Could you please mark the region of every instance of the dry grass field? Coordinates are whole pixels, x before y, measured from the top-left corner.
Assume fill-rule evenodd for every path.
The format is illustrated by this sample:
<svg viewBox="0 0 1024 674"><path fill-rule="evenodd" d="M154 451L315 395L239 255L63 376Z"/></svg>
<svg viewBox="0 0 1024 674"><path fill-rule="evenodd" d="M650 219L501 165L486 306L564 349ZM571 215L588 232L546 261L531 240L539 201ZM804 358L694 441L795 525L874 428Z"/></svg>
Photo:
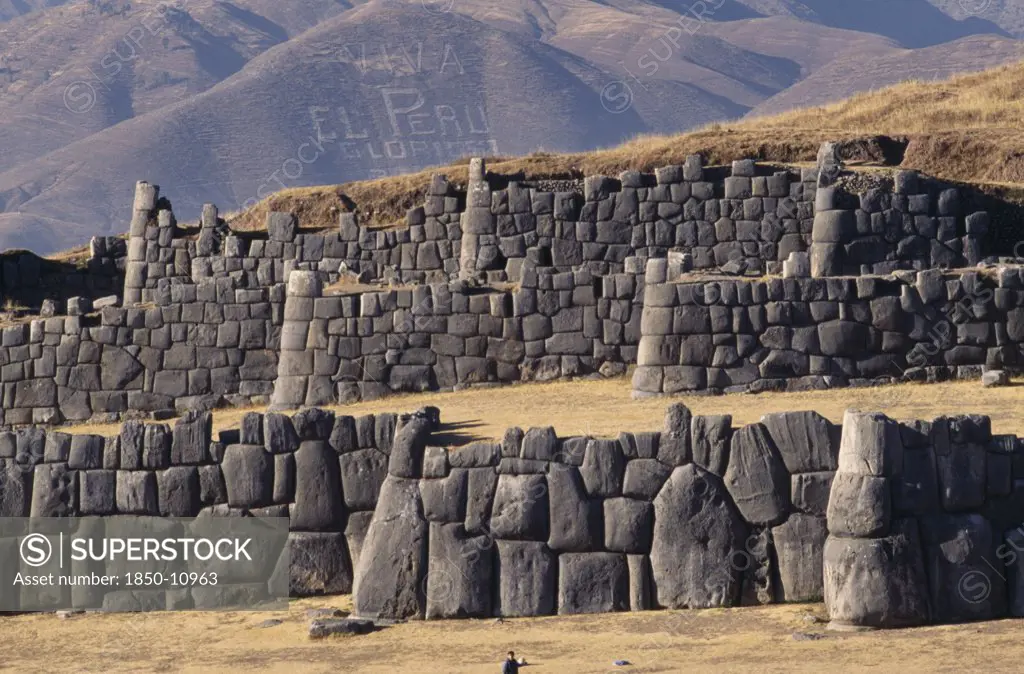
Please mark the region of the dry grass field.
<svg viewBox="0 0 1024 674"><path fill-rule="evenodd" d="M200 674L227 672L294 673L496 673L507 649L513 649L528 661L523 674L717 672L903 672L1019 672L1024 658L1024 623L1014 620L867 633L841 633L825 630L823 605L796 605L696 611L652 612L507 620L417 621L383 629L369 635L313 641L306 636L307 608L348 607L347 596L294 601L287 612L249 613L85 614L62 619L52 614L0 617L0 672L184 672ZM613 666L615 660L628 660L629 666ZM269 620L281 622L262 627Z"/></svg>
<svg viewBox="0 0 1024 674"><path fill-rule="evenodd" d="M1017 672L1024 657L1024 624L1014 620L871 633L839 633L826 630L823 605L795 605L698 611L658 612L528 619L409 622L362 636L313 641L307 638L308 609L330 607L351 610L350 597L332 597L293 601L288 611L243 613L85 614L62 619L52 614L0 617L0 670L15 672L361 672L384 673L417 672L494 673L507 649L514 649L531 663L523 672L753 672L891 672L897 663L901 672ZM837 421L848 407L883 411L896 418L922 418L969 412L992 415L994 432L1024 434L1022 385L983 390L977 381L769 395L697 396L632 401L628 378L614 380L562 382L400 397L334 408L344 414L413 410L426 404L439 406L446 427L437 443L456 444L479 438L499 437L507 426L554 425L560 435L614 436L621 430L659 429L668 403L682 400L696 413L731 413L736 425L757 421L766 412L812 408ZM217 429L235 425L247 410L222 410L215 415ZM74 432L116 433L117 426L80 426ZM621 659L633 664L617 667L611 663Z"/></svg>
<svg viewBox="0 0 1024 674"><path fill-rule="evenodd" d="M506 427L554 426L559 436L586 435L597 437L615 437L622 431L661 430L666 407L674 402L683 402L696 414L732 414L734 427L755 422L768 412L814 410L839 423L846 408L883 412L896 419L930 419L940 415L975 413L991 415L993 432L1024 435L1024 384L984 390L977 380L936 384L906 384L869 388L850 388L801 393L741 394L717 396L682 396L633 400L629 378L602 380L583 380L472 389L455 392L396 396L370 402L331 407L339 414L356 415L384 412L411 412L427 404L440 408L444 431L434 438L438 444L457 445L480 439L500 439ZM243 414L258 408L221 409L214 412L214 429L237 428ZM109 435L118 432L119 424L70 426L67 432Z"/></svg>

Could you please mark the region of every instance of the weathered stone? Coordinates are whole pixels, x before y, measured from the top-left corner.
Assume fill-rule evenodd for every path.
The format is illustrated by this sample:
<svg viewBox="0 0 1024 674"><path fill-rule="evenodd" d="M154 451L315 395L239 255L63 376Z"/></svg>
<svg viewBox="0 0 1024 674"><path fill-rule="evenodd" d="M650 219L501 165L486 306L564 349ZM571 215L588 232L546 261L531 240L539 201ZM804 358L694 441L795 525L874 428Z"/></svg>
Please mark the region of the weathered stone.
<svg viewBox="0 0 1024 674"><path fill-rule="evenodd" d="M352 592L353 572L345 534L332 532L301 532L291 531L288 536L288 543L290 556L289 573L289 591L291 596L300 597L327 594L344 594Z"/></svg>
<svg viewBox="0 0 1024 674"><path fill-rule="evenodd" d="M425 417L413 415L406 420L395 433L394 440L391 449L388 473L397 477L417 478L421 476L422 463L425 450L431 431L430 421Z"/></svg>
<svg viewBox="0 0 1024 674"><path fill-rule="evenodd" d="M590 440L587 445L583 463L579 470L589 495L596 497L609 497L621 495L625 466L625 462L620 444L616 441L606 440Z"/></svg>
<svg viewBox="0 0 1024 674"><path fill-rule="evenodd" d="M678 403L669 407L666 413L664 430L661 436L658 451L658 460L671 468L689 463L691 459L691 449L690 445L692 414L684 405Z"/></svg>
<svg viewBox="0 0 1024 674"><path fill-rule="evenodd" d="M125 515L140 515L155 516L159 515L159 502L157 484L155 473L148 471L122 471L117 471L116 484L116 500L118 513Z"/></svg>
<svg viewBox="0 0 1024 674"><path fill-rule="evenodd" d="M882 537L887 535L891 515L890 482L885 478L839 472L835 476L832 485L827 514L829 531L837 535L864 537Z"/></svg>
<svg viewBox="0 0 1024 674"><path fill-rule="evenodd" d="M602 514L600 502L591 500L587 495L583 481L576 467L553 464L547 475L547 485L550 507L550 532L548 543L549 548L558 552L583 552L597 549L600 543L602 528Z"/></svg>
<svg viewBox="0 0 1024 674"><path fill-rule="evenodd" d="M625 498L609 498L604 501L604 546L608 551L635 554L644 554L650 552L652 539L654 510L650 501Z"/></svg>
<svg viewBox="0 0 1024 674"><path fill-rule="evenodd" d="M865 413L849 410L844 415L838 464L838 470L845 473L886 477L897 476L902 469L903 456L903 447L898 424L884 415L877 413Z"/></svg>
<svg viewBox="0 0 1024 674"><path fill-rule="evenodd" d="M30 516L34 518L41 517L72 517L77 514L78 500L78 487L77 472L68 470L66 464L45 464L36 465L33 475Z"/></svg>
<svg viewBox="0 0 1024 674"><path fill-rule="evenodd" d="M381 487L388 474L388 457L375 449L366 449L343 454L340 458L340 477L345 506L351 511L373 510Z"/></svg>
<svg viewBox="0 0 1024 674"><path fill-rule="evenodd" d="M377 507L364 541L354 577L353 598L356 614L367 617L397 619L424 616L426 603L424 579L428 568L428 524L423 518L421 500L417 481L393 476L389 476L383 485Z"/></svg>
<svg viewBox="0 0 1024 674"><path fill-rule="evenodd" d="M728 464L729 448L729 441L732 434L732 415L717 415L715 416L699 416L693 417L691 425L691 444L694 463L707 471L720 477L724 475Z"/></svg>
<svg viewBox="0 0 1024 674"><path fill-rule="evenodd" d="M188 411L175 424L172 435L171 446L171 464L176 465L206 463L209 459L208 448L212 438L212 414L208 412Z"/></svg>
<svg viewBox="0 0 1024 674"><path fill-rule="evenodd" d="M654 501L655 521L652 549L650 555L657 605L674 609L731 606L738 601L741 581L731 558L736 551L741 550L747 527L733 505L720 479L691 464L676 468Z"/></svg>
<svg viewBox="0 0 1024 674"><path fill-rule="evenodd" d="M325 441L308 441L302 443L295 455L296 497L290 509L290 529L294 531L339 531L343 529L345 512L339 458ZM229 495L231 490L229 481Z"/></svg>
<svg viewBox="0 0 1024 674"><path fill-rule="evenodd" d="M817 516L795 513L790 515L786 522L773 528L772 534L778 566L779 584L779 599L785 602L808 602L821 601L823 597L823 550L829 532L825 518Z"/></svg>
<svg viewBox="0 0 1024 674"><path fill-rule="evenodd" d="M646 500L650 501L654 499L671 473L671 469L655 459L635 459L627 462L623 487L623 495L630 498Z"/></svg>
<svg viewBox="0 0 1024 674"><path fill-rule="evenodd" d="M834 471L837 467L839 448L838 429L825 418L815 412L789 412L764 415L760 421L766 428L787 469L791 473Z"/></svg>
<svg viewBox="0 0 1024 674"><path fill-rule="evenodd" d="M832 484L835 474L834 472L823 472L795 474L791 476L791 501L794 509L803 513L824 517L827 511Z"/></svg>
<svg viewBox="0 0 1024 674"><path fill-rule="evenodd" d="M464 523L466 516L467 496L469 477L469 470L460 468L452 469L448 476L440 479L425 479L420 481L420 487L425 517L428 522L451 523Z"/></svg>
<svg viewBox="0 0 1024 674"><path fill-rule="evenodd" d="M550 461L554 459L557 451L557 437L553 427L545 427L541 428L530 428L523 437L520 456L524 459Z"/></svg>
<svg viewBox="0 0 1024 674"><path fill-rule="evenodd" d="M906 627L927 624L931 617L927 582L917 524L913 519L893 521L892 533L886 538L866 539L829 536L824 547L823 566L825 605L831 620L838 625L881 628Z"/></svg>
<svg viewBox="0 0 1024 674"><path fill-rule="evenodd" d="M492 588L493 546L490 540L483 536L469 536L461 523L450 524L430 523L429 566L426 589L426 619L486 617L492 613L491 592Z"/></svg>
<svg viewBox="0 0 1024 674"><path fill-rule="evenodd" d="M499 539L548 541L550 529L548 491L545 475L505 475L499 476L491 511L489 533Z"/></svg>
<svg viewBox="0 0 1024 674"><path fill-rule="evenodd" d="M228 506L242 508L257 508L271 505L273 501L273 462L272 455L265 451L263 447L247 445L233 445L226 448L221 467L227 492Z"/></svg>
<svg viewBox="0 0 1024 674"><path fill-rule="evenodd" d="M762 424L751 424L735 432L732 437L729 460L724 480L734 502L746 521L752 524L774 525L783 521L789 509L790 477L781 459L772 445L766 429Z"/></svg>
<svg viewBox="0 0 1024 674"><path fill-rule="evenodd" d="M629 572L625 555L610 553L564 553L559 556L558 614L601 613L629 610Z"/></svg>
<svg viewBox="0 0 1024 674"><path fill-rule="evenodd" d="M157 472L158 496L160 515L167 517L193 517L197 515L201 507L199 474L197 468L192 466L176 466Z"/></svg>
<svg viewBox="0 0 1024 674"><path fill-rule="evenodd" d="M995 559L996 541L987 518L976 514L962 515L937 515L921 518L921 533L934 620L941 622L961 622L973 620L989 620L1005 616L1007 609L1004 561Z"/></svg>
<svg viewBox="0 0 1024 674"><path fill-rule="evenodd" d="M558 557L543 543L498 540L496 544L497 556L498 595L495 613L504 617L520 617L552 615L556 608L556 586L559 568Z"/></svg>

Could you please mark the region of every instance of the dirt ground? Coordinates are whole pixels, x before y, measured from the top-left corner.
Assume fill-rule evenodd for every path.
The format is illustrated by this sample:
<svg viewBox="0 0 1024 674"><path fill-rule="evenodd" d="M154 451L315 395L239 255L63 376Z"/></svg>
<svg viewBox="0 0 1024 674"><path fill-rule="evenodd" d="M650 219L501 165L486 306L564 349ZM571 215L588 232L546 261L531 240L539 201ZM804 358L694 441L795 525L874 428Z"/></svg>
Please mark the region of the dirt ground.
<svg viewBox="0 0 1024 674"><path fill-rule="evenodd" d="M244 672L480 673L495 674L506 651L512 648L529 662L523 674L692 672L902 672L1019 672L1024 655L1024 622L1013 620L879 632L843 633L826 630L823 605L800 605L673 612L652 612L507 620L419 621L386 628L365 636L335 637L316 642L307 638L308 608L348 606L348 597L295 601L286 613L242 613L88 614L61 619L52 614L0 617L0 672ZM628 660L629 666L613 666L615 660ZM282 622L262 627L266 620Z"/></svg>
<svg viewBox="0 0 1024 674"><path fill-rule="evenodd" d="M396 396L370 402L331 407L340 414L358 415L385 412L409 412L427 404L439 407L446 431L434 440L439 444L455 445L479 439L500 438L507 427L554 426L559 436L586 435L597 437L615 437L622 431L661 430L667 405L682 401L696 414L732 414L734 427L755 422L768 412L814 410L839 423L846 408L884 412L896 419L930 419L943 414L981 413L992 416L993 432L1024 435L1024 414L1019 413L1024 401L1024 381L1010 387L983 389L977 380L936 384L907 384L867 388L850 388L801 393L739 394L723 396L681 396L632 401L630 379L620 378L469 389L457 392ZM236 428L247 409L229 409L215 411L215 429ZM68 427L68 432L110 434L118 433L119 424Z"/></svg>

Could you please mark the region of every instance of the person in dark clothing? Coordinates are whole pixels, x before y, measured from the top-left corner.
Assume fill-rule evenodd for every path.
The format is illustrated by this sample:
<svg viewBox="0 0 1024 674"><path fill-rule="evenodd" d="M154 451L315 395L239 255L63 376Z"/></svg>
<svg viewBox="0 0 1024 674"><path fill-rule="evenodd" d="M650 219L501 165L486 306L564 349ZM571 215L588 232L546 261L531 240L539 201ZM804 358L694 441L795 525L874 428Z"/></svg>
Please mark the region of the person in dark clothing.
<svg viewBox="0 0 1024 674"><path fill-rule="evenodd" d="M514 651L509 651L507 657L502 666L501 674L518 674L519 670L519 664L515 657Z"/></svg>

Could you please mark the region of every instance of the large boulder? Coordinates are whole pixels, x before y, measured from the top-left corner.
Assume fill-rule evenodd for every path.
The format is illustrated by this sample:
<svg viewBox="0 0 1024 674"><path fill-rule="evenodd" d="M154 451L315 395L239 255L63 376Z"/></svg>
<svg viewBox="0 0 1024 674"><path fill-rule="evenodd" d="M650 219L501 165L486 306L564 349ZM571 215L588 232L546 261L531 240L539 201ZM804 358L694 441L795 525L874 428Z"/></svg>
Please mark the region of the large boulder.
<svg viewBox="0 0 1024 674"><path fill-rule="evenodd" d="M485 536L469 536L462 523L450 524L430 523L429 559L426 590L426 618L452 618L485 617L491 615L491 577L493 565L493 543Z"/></svg>
<svg viewBox="0 0 1024 674"><path fill-rule="evenodd" d="M604 546L608 551L635 554L645 554L650 551L653 528L654 507L650 501L625 498L612 498L604 500Z"/></svg>
<svg viewBox="0 0 1024 674"><path fill-rule="evenodd" d="M603 440L595 439L588 442L585 453L583 463L579 470L584 482L588 494L594 497L611 497L621 495L625 468L625 460L620 443L614 440Z"/></svg>
<svg viewBox="0 0 1024 674"><path fill-rule="evenodd" d="M431 420L421 415L412 415L405 419L394 435L394 440L390 451L389 474L399 477L410 478L417 478L421 477L423 458L432 428Z"/></svg>
<svg viewBox="0 0 1024 674"><path fill-rule="evenodd" d="M466 510L469 470L460 468L452 469L447 477L443 478L421 480L420 487L424 510L424 516L429 522L450 523L464 523L466 516Z"/></svg>
<svg viewBox="0 0 1024 674"><path fill-rule="evenodd" d="M356 613L360 616L393 619L420 618L424 616L426 603L424 581L428 566L428 525L423 517L422 504L417 481L393 476L389 476L383 485L377 507L363 543L355 573L353 589L353 601Z"/></svg>
<svg viewBox="0 0 1024 674"><path fill-rule="evenodd" d="M552 464L547 476L550 510L550 530L548 544L551 549L558 552L583 552L595 550L600 545L602 528L602 510L600 501L589 499L579 472L575 467L558 464Z"/></svg>
<svg viewBox="0 0 1024 674"><path fill-rule="evenodd" d="M890 482L887 478L865 475L859 475L840 472L835 477L832 485L827 514L829 531L834 534L861 537L879 537L888 534L891 512Z"/></svg>
<svg viewBox="0 0 1024 674"><path fill-rule="evenodd" d="M233 507L248 508L255 508L272 505L273 500L273 483L274 467L273 456L261 446L253 445L232 445L226 448L221 466L227 491L228 505Z"/></svg>
<svg viewBox="0 0 1024 674"><path fill-rule="evenodd" d="M338 456L325 441L305 441L295 453L296 496L295 502L290 509L290 526L293 531L342 531L344 527L345 512Z"/></svg>
<svg viewBox="0 0 1024 674"><path fill-rule="evenodd" d="M388 456L375 449L362 449L340 455L339 463L340 476L345 505L350 511L374 510L381 486L386 478L388 469Z"/></svg>
<svg viewBox="0 0 1024 674"><path fill-rule="evenodd" d="M691 445L693 461L703 469L720 477L724 475L728 464L729 448L729 442L732 431L732 418L729 414L721 416L697 416L692 418L691 427Z"/></svg>
<svg viewBox="0 0 1024 674"><path fill-rule="evenodd" d="M768 414L762 417L761 422L767 429L788 471L793 474L809 472L833 471L837 469L839 446L838 429L826 418L815 412L806 411Z"/></svg>
<svg viewBox="0 0 1024 674"><path fill-rule="evenodd" d="M658 460L670 467L683 466L691 460L691 431L692 413L685 405L678 403L669 407L666 413L663 432L661 436L658 451Z"/></svg>
<svg viewBox="0 0 1024 674"><path fill-rule="evenodd" d="M500 540L496 542L498 587L496 614L506 617L520 617L552 615L556 608L556 586L558 574L558 559L544 543Z"/></svg>
<svg viewBox="0 0 1024 674"><path fill-rule="evenodd" d="M290 558L289 573L289 588L291 596L307 596L325 594L346 594L352 591L352 568L345 534L330 532L294 532L289 532L288 541Z"/></svg>
<svg viewBox="0 0 1024 674"><path fill-rule="evenodd" d="M655 459L633 459L627 463L623 487L623 495L630 498L649 500L653 500L671 473L671 469Z"/></svg>
<svg viewBox="0 0 1024 674"><path fill-rule="evenodd" d="M791 476L791 499L793 508L797 511L805 513L824 517L827 512L831 489L835 474L834 472L797 473Z"/></svg>
<svg viewBox="0 0 1024 674"><path fill-rule="evenodd" d="M824 517L794 513L784 523L773 528L772 533L776 554L780 587L778 595L779 599L785 602L807 602L820 601L823 597L823 577L822 572L824 544L828 536L827 524Z"/></svg>
<svg viewBox="0 0 1024 674"><path fill-rule="evenodd" d="M733 606L739 598L740 580L737 568L732 562L735 553L742 550L748 527L731 501L721 479L691 464L675 469L654 501L655 521L650 561L657 605L673 609Z"/></svg>
<svg viewBox="0 0 1024 674"><path fill-rule="evenodd" d="M838 466L838 470L845 473L883 477L890 477L898 475L902 472L903 456L903 447L899 424L880 413L862 413L849 409L845 414L842 429Z"/></svg>
<svg viewBox="0 0 1024 674"><path fill-rule="evenodd" d="M604 613L629 610L629 568L624 554L590 552L592 553L564 553L559 556L559 567L558 614Z"/></svg>
<svg viewBox="0 0 1024 674"><path fill-rule="evenodd" d="M1006 568L1002 559L996 559L996 541L990 524L985 517L975 514L935 515L921 518L921 532L931 599L935 620L939 622L962 622L972 620L988 620L1005 616L1007 609L1007 599L1005 582Z"/></svg>
<svg viewBox="0 0 1024 674"><path fill-rule="evenodd" d="M927 584L917 524L912 518L893 522L890 535L883 538L867 539L829 536L824 546L823 565L825 602L830 619L838 625L880 628L906 627L927 624L931 616Z"/></svg>
<svg viewBox="0 0 1024 674"><path fill-rule="evenodd" d="M501 539L547 541L549 537L549 506L547 486L545 476L540 474L522 475L501 474L499 477L490 518L490 535Z"/></svg>
<svg viewBox="0 0 1024 674"><path fill-rule="evenodd" d="M737 507L747 522L769 526L782 522L788 513L790 504L790 477L781 459L772 444L765 427L760 424L751 424L735 432L732 438L728 467L725 476L725 484Z"/></svg>

